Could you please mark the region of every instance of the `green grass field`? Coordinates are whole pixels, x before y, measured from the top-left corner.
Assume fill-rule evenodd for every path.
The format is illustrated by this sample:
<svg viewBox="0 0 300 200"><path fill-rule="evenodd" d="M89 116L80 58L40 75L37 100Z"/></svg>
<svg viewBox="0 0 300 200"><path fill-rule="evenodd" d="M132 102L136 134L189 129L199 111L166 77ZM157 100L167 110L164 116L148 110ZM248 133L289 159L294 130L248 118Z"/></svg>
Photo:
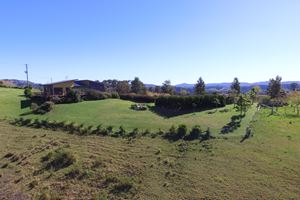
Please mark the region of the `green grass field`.
<svg viewBox="0 0 300 200"><path fill-rule="evenodd" d="M182 141L170 142L164 139L143 137L132 140L118 138L94 136L80 136L72 135L62 132L57 132L13 126L4 121L0 123L0 199L7 199L60 199L141 199L157 200L182 199L300 199L300 118L290 117L283 117L284 110L280 109L281 116L269 116L270 110L262 110L255 115L254 130L253 137L241 143L241 136L235 134L231 137L211 140L200 143L199 141L187 142ZM76 160L72 165L58 170L46 170L42 161L42 157L55 150L61 148L75 156Z"/></svg>
<svg viewBox="0 0 300 200"><path fill-rule="evenodd" d="M149 130L155 132L161 129L165 131L169 129L173 125L185 124L189 127L196 125L200 125L204 130L210 127L213 134L218 136L222 127L230 121L231 116L239 114L230 106L225 107L231 110L226 113L217 112L213 114L208 114L209 111L205 111L179 115L174 117L167 118L159 115L149 110L145 111L135 111L129 108L134 102L115 99L106 99L108 100L81 102L82 103L70 104L56 105L53 111L44 115L35 115L31 114L22 116L22 117L36 119L34 118L70 122L74 122L78 124L84 123L86 126L91 125L97 126L101 124L104 126L114 126L115 130L122 126L129 131L137 127L140 130ZM28 108L21 110L20 102L23 98L21 96L24 90L0 88L0 117L16 118L29 112ZM249 111L242 123L242 127L234 134L243 134L247 125L251 120L256 110L254 105Z"/></svg>

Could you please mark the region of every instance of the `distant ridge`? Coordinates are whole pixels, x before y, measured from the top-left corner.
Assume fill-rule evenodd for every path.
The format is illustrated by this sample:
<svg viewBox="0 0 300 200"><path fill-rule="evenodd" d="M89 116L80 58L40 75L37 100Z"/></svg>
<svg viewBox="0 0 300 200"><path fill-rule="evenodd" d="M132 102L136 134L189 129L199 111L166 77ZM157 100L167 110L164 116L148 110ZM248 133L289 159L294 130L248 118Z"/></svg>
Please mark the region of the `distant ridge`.
<svg viewBox="0 0 300 200"><path fill-rule="evenodd" d="M1 81L5 84L4 85L10 86L13 87L26 87L27 85L27 81L25 80L9 79L4 79L0 80ZM30 85L34 88L41 88L42 84L36 83L29 81L29 85Z"/></svg>

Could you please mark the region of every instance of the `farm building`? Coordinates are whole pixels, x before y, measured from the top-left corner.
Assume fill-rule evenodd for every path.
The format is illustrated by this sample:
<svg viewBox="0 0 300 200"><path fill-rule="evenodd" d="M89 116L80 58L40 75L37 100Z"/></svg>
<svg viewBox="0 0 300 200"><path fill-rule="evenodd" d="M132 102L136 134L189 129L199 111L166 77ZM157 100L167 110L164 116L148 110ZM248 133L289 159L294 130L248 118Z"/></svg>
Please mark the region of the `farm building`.
<svg viewBox="0 0 300 200"><path fill-rule="evenodd" d="M75 79L73 80L69 80L52 83L43 85L44 93L45 96L64 96L72 89L80 89L78 90L91 89L100 91L104 91L104 86L101 82L88 80L79 80Z"/></svg>

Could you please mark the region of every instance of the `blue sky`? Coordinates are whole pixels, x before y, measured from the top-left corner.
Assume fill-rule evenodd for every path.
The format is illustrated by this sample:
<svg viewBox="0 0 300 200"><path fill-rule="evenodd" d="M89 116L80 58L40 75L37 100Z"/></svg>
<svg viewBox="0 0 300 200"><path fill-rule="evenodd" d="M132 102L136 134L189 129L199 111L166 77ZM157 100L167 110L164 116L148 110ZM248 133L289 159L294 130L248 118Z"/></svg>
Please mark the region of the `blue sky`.
<svg viewBox="0 0 300 200"><path fill-rule="evenodd" d="M56 81L75 78L97 80L110 79L132 79L137 75L143 82L159 84L168 78L175 84L186 82L194 83L201 75L207 83L218 82L231 82L235 76L239 77L240 81L247 82L263 81L280 74L286 80L300 80L300 0L141 0L4 0L0 0L0 79L5 78L25 79L24 64L28 62L30 69L30 79L35 82L46 83L51 80Z"/></svg>

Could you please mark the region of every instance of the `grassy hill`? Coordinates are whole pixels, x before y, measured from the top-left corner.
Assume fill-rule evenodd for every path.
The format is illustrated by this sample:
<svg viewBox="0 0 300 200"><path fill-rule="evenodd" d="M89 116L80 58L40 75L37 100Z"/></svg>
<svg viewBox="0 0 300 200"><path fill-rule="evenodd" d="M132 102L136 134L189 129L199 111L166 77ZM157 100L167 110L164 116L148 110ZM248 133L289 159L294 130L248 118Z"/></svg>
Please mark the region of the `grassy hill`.
<svg viewBox="0 0 300 200"><path fill-rule="evenodd" d="M0 122L0 199L148 199L152 200L185 199L300 199L300 181L300 119L292 115L284 115L286 107L279 109L280 116L269 116L270 110L262 110L256 113L256 108L251 108L243 120L242 125L238 130L223 137L202 142L197 140L190 142L180 140L176 142L170 142L160 137L153 138L140 136L134 139L129 139L98 136L79 136L57 131L52 131L13 126L9 124L7 120ZM113 125L117 127L122 125L129 129L137 127L141 129L148 128L152 130L160 128L169 128L172 124L185 123L190 126L199 124L204 128L209 125L217 137L221 127L229 122L231 116L237 113L229 107L232 111L225 113L217 112L210 114L206 111L167 118L150 111L138 112L129 109L131 102L119 100L105 100L65 105L57 105L52 112L44 116L36 115L26 115L27 118L46 118L58 120L73 120L79 123ZM0 88L0 118L15 118L29 111L29 109L20 110L20 103L23 90ZM253 137L241 142L245 129L250 123L253 128Z"/></svg>
<svg viewBox="0 0 300 200"><path fill-rule="evenodd" d="M235 136L224 139L215 139L200 143L199 141L189 142L180 141L171 143L160 138L154 138L143 137L131 140L117 138L93 136L79 136L58 132L35 129L15 127L7 124L7 122L0 122L1 131L0 136L0 197L7 199L19 198L24 199L33 197L37 199L41 198L74 199L84 198L89 199L218 199L298 199L300 195L299 181L300 177L300 134L300 118L288 118L280 116L269 117L269 111L264 110L257 114L254 129L254 137L240 144L241 136ZM59 168L47 168L45 157L52 155L58 149L62 149L70 155L75 157L75 161L71 165Z"/></svg>
<svg viewBox="0 0 300 200"><path fill-rule="evenodd" d="M222 113L218 111L214 113L214 110L183 114L167 117L150 110L144 111L136 111L129 108L134 102L115 99L110 99L98 101L90 101L73 104L56 105L53 111L44 115L38 115L28 114L29 108L21 109L20 102L23 98L22 96L23 92L22 90L14 89L0 88L0 109L5 111L0 113L0 118L7 117L12 118L21 117L35 119L44 119L60 121L74 122L78 124L81 124L97 126L101 124L104 126L113 126L117 129L121 126L128 130L136 128L140 130L148 130L156 132L160 129L167 130L173 125L185 124L189 127L196 125L200 125L204 130L209 126L214 134L218 134L223 126L230 122L231 116L239 114L230 106L225 107L231 111ZM253 107L244 120L241 127L236 134L244 134L245 127L250 121L256 109ZM212 115L207 113L212 112Z"/></svg>

